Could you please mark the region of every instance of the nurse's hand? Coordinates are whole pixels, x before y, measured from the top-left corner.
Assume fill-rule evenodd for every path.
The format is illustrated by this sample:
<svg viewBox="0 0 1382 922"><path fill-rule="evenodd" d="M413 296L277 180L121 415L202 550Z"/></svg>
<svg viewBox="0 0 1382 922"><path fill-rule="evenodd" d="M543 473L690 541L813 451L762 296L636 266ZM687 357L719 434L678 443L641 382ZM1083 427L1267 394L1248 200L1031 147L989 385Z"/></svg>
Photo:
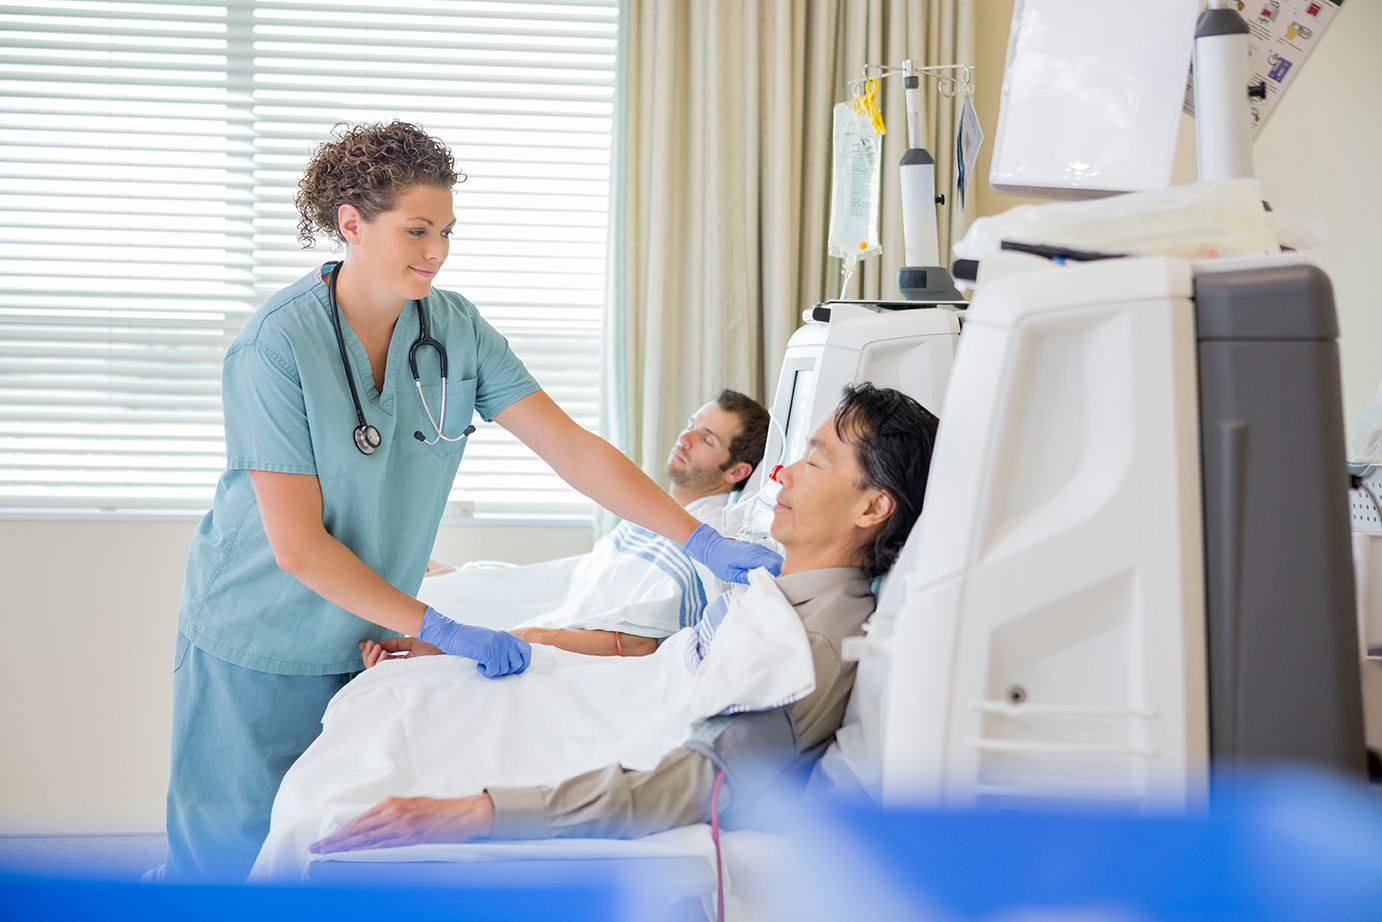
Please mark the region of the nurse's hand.
<svg viewBox="0 0 1382 922"><path fill-rule="evenodd" d="M487 793L458 799L408 798L390 798L355 818L335 833L309 846L309 851L315 854L439 842L456 843L491 834L494 822L494 804Z"/></svg>
<svg viewBox="0 0 1382 922"><path fill-rule="evenodd" d="M436 647L412 637L387 638L378 642L367 640L359 643L365 668L370 668L382 661L389 659L403 659L423 656L442 655L443 651Z"/></svg>
<svg viewBox="0 0 1382 922"><path fill-rule="evenodd" d="M754 569L765 567L775 576L780 574L783 558L772 550L761 546L724 537L711 526L704 524L694 530L684 545L687 555L702 563L721 579L728 582L747 583L747 574Z"/></svg>
<svg viewBox="0 0 1382 922"><path fill-rule="evenodd" d="M510 633L455 622L428 606L417 639L436 646L446 653L474 659L480 672L490 678L523 672L529 664L531 656L531 645Z"/></svg>

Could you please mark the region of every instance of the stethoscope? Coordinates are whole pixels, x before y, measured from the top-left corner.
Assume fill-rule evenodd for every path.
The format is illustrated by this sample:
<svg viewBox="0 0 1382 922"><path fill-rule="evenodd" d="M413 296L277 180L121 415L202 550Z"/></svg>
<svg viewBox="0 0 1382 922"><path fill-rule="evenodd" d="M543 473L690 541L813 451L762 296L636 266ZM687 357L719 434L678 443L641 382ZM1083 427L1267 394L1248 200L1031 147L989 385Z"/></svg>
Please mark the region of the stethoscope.
<svg viewBox="0 0 1382 922"><path fill-rule="evenodd" d="M443 344L429 335L423 300L415 300L419 321L420 333L409 349L408 361L417 391L425 412L436 433L436 437L428 440L421 431L414 431L414 437L425 444L434 445L441 441L454 442L463 440L476 430L471 424L457 437L446 437L442 431L446 415L448 368L447 355ZM358 422L353 434L355 445L362 454L371 455L382 443L382 438L377 428L366 422L349 361L342 331L336 293L337 276L341 266L339 262L334 264L328 280L328 290L331 319ZM440 420L434 418L423 394L416 358L418 349L427 345L435 350L439 357L441 384Z"/></svg>

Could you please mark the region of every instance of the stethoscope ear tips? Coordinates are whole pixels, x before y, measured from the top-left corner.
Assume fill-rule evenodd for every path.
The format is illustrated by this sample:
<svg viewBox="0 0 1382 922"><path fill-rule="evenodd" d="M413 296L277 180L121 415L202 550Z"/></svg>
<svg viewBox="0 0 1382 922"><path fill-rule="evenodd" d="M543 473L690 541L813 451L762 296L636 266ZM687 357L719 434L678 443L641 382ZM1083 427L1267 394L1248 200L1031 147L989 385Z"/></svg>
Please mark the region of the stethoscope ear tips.
<svg viewBox="0 0 1382 922"><path fill-rule="evenodd" d="M415 431L414 434L415 439L421 442L425 442L427 441L424 435L421 431Z"/></svg>

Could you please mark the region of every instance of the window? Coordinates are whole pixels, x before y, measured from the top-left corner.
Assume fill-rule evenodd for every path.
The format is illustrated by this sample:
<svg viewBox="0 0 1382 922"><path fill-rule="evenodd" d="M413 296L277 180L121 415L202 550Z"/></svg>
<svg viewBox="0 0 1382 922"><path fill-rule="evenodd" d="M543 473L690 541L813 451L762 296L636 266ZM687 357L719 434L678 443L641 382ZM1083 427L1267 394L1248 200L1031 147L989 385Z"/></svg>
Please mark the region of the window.
<svg viewBox="0 0 1382 922"><path fill-rule="evenodd" d="M310 150L339 122L413 120L450 145L468 179L458 187L452 253L436 284L460 291L506 336L548 392L584 426L596 427L617 22L617 0L436 0L404 7L337 0L225 0L219 3L48 1L0 7L0 508L204 511L225 463L220 410L220 356L249 315L268 295L336 254L329 242L303 252L297 242L292 194ZM452 498L487 514L588 514L589 504L501 429L484 423L470 442Z"/></svg>

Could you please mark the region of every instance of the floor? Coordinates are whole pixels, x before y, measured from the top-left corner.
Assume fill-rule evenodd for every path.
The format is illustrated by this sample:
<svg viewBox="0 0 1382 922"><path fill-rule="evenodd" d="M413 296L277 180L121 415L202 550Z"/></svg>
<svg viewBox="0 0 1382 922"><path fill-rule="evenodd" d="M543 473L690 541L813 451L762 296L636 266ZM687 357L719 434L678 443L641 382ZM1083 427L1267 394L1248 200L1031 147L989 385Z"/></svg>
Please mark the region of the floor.
<svg viewBox="0 0 1382 922"><path fill-rule="evenodd" d="M47 835L0 836L0 873L113 880L138 880L145 872L162 864L167 838L161 834L124 835L51 836Z"/></svg>

